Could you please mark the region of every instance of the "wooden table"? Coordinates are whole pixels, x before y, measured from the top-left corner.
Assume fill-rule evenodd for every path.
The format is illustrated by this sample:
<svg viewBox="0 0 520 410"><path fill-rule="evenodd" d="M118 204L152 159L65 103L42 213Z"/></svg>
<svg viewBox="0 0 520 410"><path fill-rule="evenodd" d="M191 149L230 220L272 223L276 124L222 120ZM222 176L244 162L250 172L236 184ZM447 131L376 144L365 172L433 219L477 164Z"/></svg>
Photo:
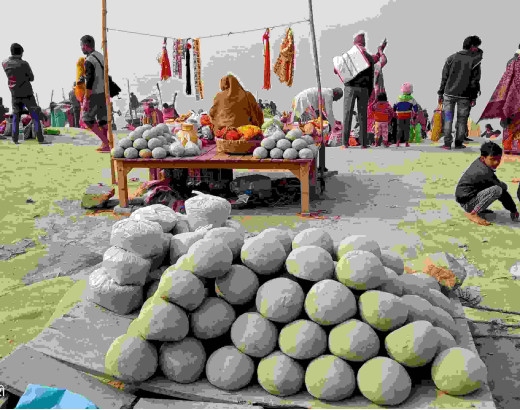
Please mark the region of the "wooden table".
<svg viewBox="0 0 520 410"><path fill-rule="evenodd" d="M302 214L309 214L310 204L310 177L314 177L315 159L298 159L294 160L276 159L257 159L250 155L230 155L223 153L217 153L215 145L203 147L201 155L196 157L182 158L150 159L114 159L117 172L118 192L121 207L127 207L128 201L128 193L127 176L130 171L135 168L162 169L172 169L176 168L191 169L245 169L290 171L300 180L301 186L301 204Z"/></svg>

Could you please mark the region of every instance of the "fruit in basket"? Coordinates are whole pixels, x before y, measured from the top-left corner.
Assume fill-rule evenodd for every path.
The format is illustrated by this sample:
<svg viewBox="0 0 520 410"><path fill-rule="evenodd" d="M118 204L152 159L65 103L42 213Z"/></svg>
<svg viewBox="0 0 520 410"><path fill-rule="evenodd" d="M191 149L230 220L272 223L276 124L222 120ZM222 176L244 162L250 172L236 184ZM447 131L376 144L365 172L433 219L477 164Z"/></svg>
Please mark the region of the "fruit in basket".
<svg viewBox="0 0 520 410"><path fill-rule="evenodd" d="M317 228L308 228L298 233L294 238L292 242L292 248L296 249L303 246L316 246L320 247L325 250L332 255L334 250L334 244L332 238L328 232L323 229Z"/></svg>
<svg viewBox="0 0 520 410"><path fill-rule="evenodd" d="M276 351L271 354L260 361L257 369L258 381L262 388L271 394L279 396L288 396L296 393L300 391L304 383L305 373L304 369L300 363L284 354L280 351Z"/></svg>
<svg viewBox="0 0 520 410"><path fill-rule="evenodd" d="M243 264L251 269L256 273L260 275L272 275L278 273L283 266L287 255L284 247L278 240L264 236L259 235L257 236L246 240L241 250L241 259Z"/></svg>
<svg viewBox="0 0 520 410"><path fill-rule="evenodd" d="M254 375L255 367L253 360L248 356L237 349L233 346L225 346L215 351L209 358L206 364L206 377L211 384L218 388L231 391L238 390L248 385L251 381Z"/></svg>
<svg viewBox="0 0 520 410"><path fill-rule="evenodd" d="M264 138L261 142L261 147L263 147L267 150L273 149L276 145L276 140L275 140L272 138Z"/></svg>
<svg viewBox="0 0 520 410"><path fill-rule="evenodd" d="M157 349L151 342L147 341L140 337L136 337L125 334L115 339L110 346L105 357L105 374L115 377L117 379L129 382L141 382L146 380L153 376L157 370L158 366L158 354Z"/></svg>
<svg viewBox="0 0 520 410"><path fill-rule="evenodd" d="M357 376L357 382L359 389L364 396L375 404L388 406L397 405L405 401L409 396L411 392L412 383L409 375L404 367L392 359L384 357L376 357L363 364L359 370Z"/></svg>
<svg viewBox="0 0 520 410"><path fill-rule="evenodd" d="M394 330L401 326L406 322L408 315L408 307L403 303L399 297L389 293L374 290L365 292L359 297L359 308L362 319L367 323L376 329L384 332Z"/></svg>
<svg viewBox="0 0 520 410"><path fill-rule="evenodd" d="M272 159L282 159L283 157L283 150L277 147L271 150L269 154Z"/></svg>
<svg viewBox="0 0 520 410"><path fill-rule="evenodd" d="M126 137L119 140L118 145L120 147L124 149L128 148L133 146L133 142L130 138Z"/></svg>
<svg viewBox="0 0 520 410"><path fill-rule="evenodd" d="M168 342L163 344L159 351L159 366L164 375L170 380L179 383L192 383L199 379L204 370L206 359L206 352L201 342L194 338L188 337L179 342Z"/></svg>
<svg viewBox="0 0 520 410"><path fill-rule="evenodd" d="M320 247L316 246L302 246L291 251L286 260L286 268L288 272L298 278L315 282L332 278L334 274L334 264L331 256L327 251Z"/></svg>
<svg viewBox="0 0 520 410"><path fill-rule="evenodd" d="M253 152L253 157L259 159L266 159L269 155L269 153L266 148L262 147L257 147Z"/></svg>
<svg viewBox="0 0 520 410"><path fill-rule="evenodd" d="M367 252L359 252L361 253L352 255L346 254L340 259L336 268L336 275L338 280L345 285L351 288L359 290L367 290L374 289L381 285L382 282L386 275L386 273L383 266L377 257L371 253Z"/></svg>
<svg viewBox="0 0 520 410"><path fill-rule="evenodd" d="M308 148L305 148L299 151L299 158L302 159L313 159L315 155L314 154L313 150L312 150Z"/></svg>
<svg viewBox="0 0 520 410"><path fill-rule="evenodd" d="M324 353L327 348L327 335L321 326L314 322L309 320L297 320L284 326L280 332L279 339L279 345L282 352L290 357L300 360L306 360L315 358Z"/></svg>
<svg viewBox="0 0 520 410"><path fill-rule="evenodd" d="M141 149L139 152L139 157L146 159L152 158L152 151L150 149L146 148L145 149Z"/></svg>
<svg viewBox="0 0 520 410"><path fill-rule="evenodd" d="M256 274L248 268L242 265L232 265L230 271L223 276L215 280L215 290L216 294L224 299L232 305L242 305L253 300L259 287L259 280Z"/></svg>
<svg viewBox="0 0 520 410"><path fill-rule="evenodd" d="M403 259L400 255L396 253L391 251L386 250L381 252L380 260L384 266L389 268L393 270L398 275L402 275L404 272L404 263Z"/></svg>
<svg viewBox="0 0 520 410"><path fill-rule="evenodd" d="M298 138L292 142L292 148L293 148L297 151L299 151L303 149L308 147L309 144L303 139L302 138Z"/></svg>
<svg viewBox="0 0 520 410"><path fill-rule="evenodd" d="M479 356L467 349L458 347L454 347L444 351L437 356L434 361L432 367L432 378L436 386L439 390L444 391L451 395L466 395L484 386L487 382L487 371L486 366Z"/></svg>
<svg viewBox="0 0 520 410"><path fill-rule="evenodd" d="M148 141L143 138L138 138L140 139L136 139L133 143L133 147L137 149L137 150L141 150L147 148L148 146Z"/></svg>
<svg viewBox="0 0 520 410"><path fill-rule="evenodd" d="M163 272L156 294L156 296L171 303L173 303L189 311L195 310L203 303L205 296L205 292L204 285L200 279L191 272L175 269L174 267L170 267Z"/></svg>
<svg viewBox="0 0 520 410"><path fill-rule="evenodd" d="M298 152L296 149L292 148L289 148L284 151L283 156L284 159L293 160L298 158Z"/></svg>
<svg viewBox="0 0 520 410"><path fill-rule="evenodd" d="M233 260L233 255L229 247L222 242L217 242L210 239L201 239L191 245L187 253L187 262L191 267L191 271L196 275L200 277L214 279L225 275L231 268Z"/></svg>
<svg viewBox="0 0 520 410"><path fill-rule="evenodd" d="M162 147L163 143L163 140L162 142L160 138L154 137L148 141L148 148L151 150L158 147Z"/></svg>
<svg viewBox="0 0 520 410"><path fill-rule="evenodd" d="M385 341L385 347L390 357L403 365L410 367L421 367L431 362L437 353L439 344L439 336L430 322L426 321L415 321L395 330L386 336Z"/></svg>
<svg viewBox="0 0 520 410"><path fill-rule="evenodd" d="M125 149L119 146L120 147L114 147L111 151L111 155L115 158L124 158L124 155Z"/></svg>
<svg viewBox="0 0 520 410"><path fill-rule="evenodd" d="M236 318L235 312L232 306L222 299L215 297L210 297L205 299L203 303L190 315L191 329L194 336L199 339L212 339L224 335L230 329Z"/></svg>
<svg viewBox="0 0 520 410"><path fill-rule="evenodd" d="M339 358L333 355L324 355L315 359L308 365L305 375L305 383L307 391L314 397L320 400L325 400L336 401L346 399L352 395L356 386L356 376L351 366Z"/></svg>
<svg viewBox="0 0 520 410"><path fill-rule="evenodd" d="M378 258L381 256L381 251L378 243L374 240L365 235L352 235L344 238L340 243L337 252L338 259L342 257L346 252L357 250L370 252Z"/></svg>
<svg viewBox="0 0 520 410"><path fill-rule="evenodd" d="M276 146L278 148L284 151L292 147L292 146L290 141L286 139L281 139L277 141Z"/></svg>
<svg viewBox="0 0 520 410"><path fill-rule="evenodd" d="M298 127L287 132L285 138L292 142L299 138L303 137L303 133Z"/></svg>
<svg viewBox="0 0 520 410"><path fill-rule="evenodd" d="M231 327L231 339L234 345L243 353L256 358L262 358L273 352L277 345L278 339L278 331L276 327L272 322L255 312L245 313L238 317Z"/></svg>
<svg viewBox="0 0 520 410"><path fill-rule="evenodd" d="M285 278L277 278L268 281L261 286L258 291L256 297L256 307L258 312L266 318L278 323L288 323L294 320L300 315L304 303L305 295L300 285L295 281Z"/></svg>
<svg viewBox="0 0 520 410"><path fill-rule="evenodd" d="M155 159L163 159L167 157L167 152L165 148L161 147L157 147L152 150L152 157Z"/></svg>
<svg viewBox="0 0 520 410"><path fill-rule="evenodd" d="M128 159L134 159L138 158L139 154L138 150L132 147L128 148L124 151L124 157Z"/></svg>
<svg viewBox="0 0 520 410"><path fill-rule="evenodd" d="M281 243L285 250L288 255L292 249L292 237L290 231L276 228L269 228L262 231L257 237L265 237L269 239L276 239Z"/></svg>
<svg viewBox="0 0 520 410"><path fill-rule="evenodd" d="M335 355L346 360L356 362L365 362L378 354L381 345L378 335L370 325L356 319L350 319L334 327L330 332L328 340L329 350Z"/></svg>
<svg viewBox="0 0 520 410"><path fill-rule="evenodd" d="M325 279L314 284L307 294L304 305L305 310L310 319L321 325L335 325L351 318L357 313L357 303L354 294L344 285L334 280L329 279Z"/></svg>
<svg viewBox="0 0 520 410"><path fill-rule="evenodd" d="M170 154L175 157L183 157L185 152L185 149L181 142L174 142L170 147Z"/></svg>
<svg viewBox="0 0 520 410"><path fill-rule="evenodd" d="M168 302L160 298L152 297L143 306L137 318L133 320L127 330L127 334L136 336L140 336L147 340L162 341L178 341L184 339L189 331L189 320L187 315L183 309L176 305Z"/></svg>

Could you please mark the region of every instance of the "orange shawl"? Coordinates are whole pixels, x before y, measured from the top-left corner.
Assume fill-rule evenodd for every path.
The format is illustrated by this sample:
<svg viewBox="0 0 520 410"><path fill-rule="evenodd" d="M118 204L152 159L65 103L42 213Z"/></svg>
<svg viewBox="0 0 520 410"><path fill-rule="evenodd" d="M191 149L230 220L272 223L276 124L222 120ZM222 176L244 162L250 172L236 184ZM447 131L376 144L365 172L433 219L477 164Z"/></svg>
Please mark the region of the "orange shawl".
<svg viewBox="0 0 520 410"><path fill-rule="evenodd" d="M214 99L213 105L209 113L213 125L216 130L226 127L232 127L237 128L246 125L262 126L264 120L263 113L258 104L254 96L249 92L244 90L236 78L232 75L227 75L220 80L220 88L222 91L217 94Z"/></svg>
<svg viewBox="0 0 520 410"><path fill-rule="evenodd" d="M281 45L280 50L280 54L276 62L274 67L273 72L278 75L281 83L287 83L287 86L291 87L293 83L294 72L295 54L295 49L294 38L293 34L292 29L287 29L286 36Z"/></svg>

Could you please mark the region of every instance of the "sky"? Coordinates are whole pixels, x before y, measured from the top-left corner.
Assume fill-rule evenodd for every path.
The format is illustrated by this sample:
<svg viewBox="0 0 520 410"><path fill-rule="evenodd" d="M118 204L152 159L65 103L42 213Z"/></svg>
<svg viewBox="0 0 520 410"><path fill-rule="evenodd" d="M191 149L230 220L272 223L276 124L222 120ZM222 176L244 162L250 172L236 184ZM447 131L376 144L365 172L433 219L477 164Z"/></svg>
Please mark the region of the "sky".
<svg viewBox="0 0 520 410"><path fill-rule="evenodd" d="M160 68L157 58L162 49L162 38L108 31L108 54L110 74L123 90L119 98L114 100L115 108L125 112L128 102L128 87L141 99L157 92L156 85L159 81L163 101L170 102L174 91L179 91L176 108L182 113L200 109L210 110L214 96L219 90L219 79L232 71L239 79L243 86L261 99L273 100L281 110L290 110L292 99L298 92L317 85L309 23L294 24L292 28L295 36L296 52L294 83L292 87L280 83L277 76L271 72L271 90L263 90L263 32L264 28L309 19L308 0L264 0L257 2L238 0L198 0L195 10L185 2L160 0L107 0L107 28L183 38L193 38L259 28L263 30L248 33L201 39L201 67L205 98L196 102L194 91L191 96L185 95L185 78L160 81ZM374 53L385 36L389 40L386 52L388 63L384 70L385 83L390 102L395 101L404 82L413 82L415 99L431 113L436 106L441 72L446 57L462 49L463 39L471 34L481 36L484 53L481 84L482 94L471 114L472 119L478 119L503 73L506 63L517 49L520 38L518 31L519 0L357 0L313 0L313 7L322 87L338 87L342 84L333 72L332 58L347 51L352 45L353 35L360 31L367 31L367 48ZM24 0L24 8L32 12L23 14L23 19L3 19L0 40L0 60L8 57L11 43L18 42L25 48L24 59L29 62L35 75L33 86L41 107L48 107L53 89L54 101L62 101L62 89L67 95L75 80L76 62L82 55L79 44L82 34L92 34L96 41L96 48L101 51L102 27L101 0ZM271 68L276 61L287 26L271 29ZM0 72L0 93L5 105L10 106L10 95L5 75ZM333 104L336 119L342 118L343 104L341 100ZM120 127L124 120L116 116L116 122ZM172 40L168 40L168 52L172 51ZM499 123L490 121L496 127Z"/></svg>

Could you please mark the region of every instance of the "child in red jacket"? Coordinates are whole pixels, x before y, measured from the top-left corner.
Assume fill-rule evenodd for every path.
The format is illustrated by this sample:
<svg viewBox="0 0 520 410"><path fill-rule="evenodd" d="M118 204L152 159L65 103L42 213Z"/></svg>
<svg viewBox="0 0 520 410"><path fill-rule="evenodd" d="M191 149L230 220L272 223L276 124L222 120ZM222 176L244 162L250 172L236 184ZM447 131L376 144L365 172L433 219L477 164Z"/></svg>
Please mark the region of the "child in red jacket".
<svg viewBox="0 0 520 410"><path fill-rule="evenodd" d="M375 122L374 126L376 145L380 145L382 137L384 147L389 147L388 135L389 133L389 125L394 115L392 107L388 101L386 93L382 92L377 95L377 99L372 106L372 110L374 117Z"/></svg>

